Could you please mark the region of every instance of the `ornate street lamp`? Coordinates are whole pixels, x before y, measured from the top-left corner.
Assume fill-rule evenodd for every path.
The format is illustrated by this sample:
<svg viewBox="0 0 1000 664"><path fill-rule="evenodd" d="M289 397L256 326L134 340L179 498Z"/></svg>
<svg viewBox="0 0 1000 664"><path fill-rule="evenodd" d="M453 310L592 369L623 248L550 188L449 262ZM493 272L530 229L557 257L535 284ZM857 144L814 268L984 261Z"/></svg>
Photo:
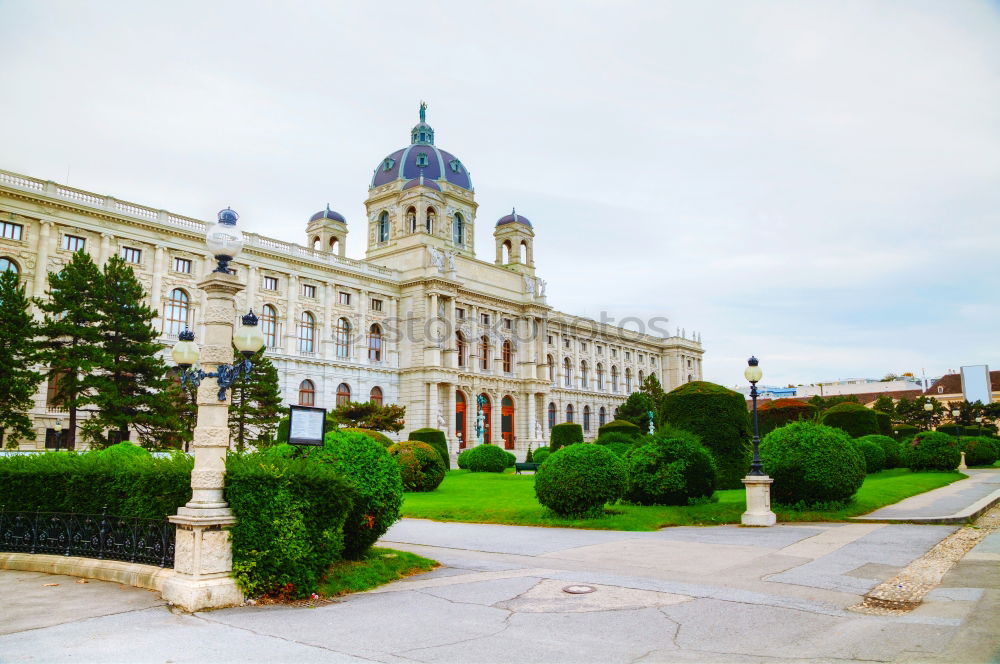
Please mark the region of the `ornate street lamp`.
<svg viewBox="0 0 1000 664"><path fill-rule="evenodd" d="M205 377L217 377L219 389L218 400L225 401L225 393L240 377L248 377L253 367L250 358L264 346L265 340L258 326L259 318L251 311L242 317L242 324L233 336L233 343L244 358L232 365L228 364L219 365L216 372L208 373L200 369L192 368L199 358L199 351L194 342L195 336L193 332L187 329L180 333L179 340L172 350L172 358L182 370L180 378L183 385L197 387Z"/></svg>
<svg viewBox="0 0 1000 664"><path fill-rule="evenodd" d="M758 359L752 356L748 361L748 366L744 372L745 377L751 384L751 388L750 395L752 399L753 427L753 460L749 474L751 476L764 476L761 460L759 454L759 433L757 403L758 392L756 386L757 382L761 380L762 376L762 371L758 365L759 363Z"/></svg>
<svg viewBox="0 0 1000 664"><path fill-rule="evenodd" d="M975 419L976 422L978 427L977 436L982 436L982 428L983 416L977 416Z"/></svg>
<svg viewBox="0 0 1000 664"><path fill-rule="evenodd" d="M240 216L230 208L218 212L218 222L206 231L206 244L219 264L213 272L230 273L228 263L238 255L242 249L244 242L242 232L235 226Z"/></svg>
<svg viewBox="0 0 1000 664"><path fill-rule="evenodd" d="M930 431L932 418L933 405L930 401L926 401L923 406L925 411L927 414L927 430Z"/></svg>
<svg viewBox="0 0 1000 664"><path fill-rule="evenodd" d="M960 448L961 448L962 426L958 419L962 412L956 408L951 410L951 413L954 421L957 428L958 442Z"/></svg>
<svg viewBox="0 0 1000 664"><path fill-rule="evenodd" d="M56 443L55 450L58 451L61 449L61 440L62 436L63 426L61 419L57 419L53 427L56 435Z"/></svg>

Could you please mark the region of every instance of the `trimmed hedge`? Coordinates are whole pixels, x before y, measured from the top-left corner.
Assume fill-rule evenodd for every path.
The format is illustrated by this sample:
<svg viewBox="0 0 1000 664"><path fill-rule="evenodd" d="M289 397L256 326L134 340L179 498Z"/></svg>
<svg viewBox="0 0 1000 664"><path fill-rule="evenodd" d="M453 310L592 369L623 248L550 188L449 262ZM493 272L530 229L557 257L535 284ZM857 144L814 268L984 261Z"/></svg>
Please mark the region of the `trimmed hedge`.
<svg viewBox="0 0 1000 664"><path fill-rule="evenodd" d="M718 474L718 489L744 488L741 480L749 470L752 456L750 422L744 395L712 383L694 380L666 393L662 401L661 414L664 422L675 427L694 433L713 454Z"/></svg>
<svg viewBox="0 0 1000 664"><path fill-rule="evenodd" d="M627 434L620 432L611 432L600 435L594 442L595 444L602 445L622 444L630 446L637 444L641 437Z"/></svg>
<svg viewBox="0 0 1000 664"><path fill-rule="evenodd" d="M774 479L771 489L773 501L789 505L800 503L807 505L848 501L863 484L866 473L864 457L843 430L811 422L794 422L768 433L760 443L760 451L765 473Z"/></svg>
<svg viewBox="0 0 1000 664"><path fill-rule="evenodd" d="M958 426L958 424L950 423L948 424L942 424L936 427L936 431L956 436L959 435L959 429L961 429L961 435L963 439L967 436L972 437L978 437L980 426L985 436L996 435L997 427L991 424L982 424L984 425L975 424Z"/></svg>
<svg viewBox="0 0 1000 664"><path fill-rule="evenodd" d="M888 436L880 435L868 435L855 440L856 444L865 441L870 441L876 443L882 447L883 452L885 459L883 468L887 469L897 468L902 465L902 448L900 442Z"/></svg>
<svg viewBox="0 0 1000 664"><path fill-rule="evenodd" d="M473 448L467 448L459 453L457 457L457 464L459 469L468 469L468 462L469 454Z"/></svg>
<svg viewBox="0 0 1000 664"><path fill-rule="evenodd" d="M969 466L980 466L993 465L1000 456L1000 446L996 440L988 437L982 437L962 438L963 450L966 454L966 464Z"/></svg>
<svg viewBox="0 0 1000 664"><path fill-rule="evenodd" d="M101 450L94 451L105 458L127 457L140 458L151 458L150 452L145 449L130 442L126 441L109 446Z"/></svg>
<svg viewBox="0 0 1000 664"><path fill-rule="evenodd" d="M868 435L880 434L878 420L875 411L857 403L843 402L824 411L821 416L821 424L842 429L853 438L857 438Z"/></svg>
<svg viewBox="0 0 1000 664"><path fill-rule="evenodd" d="M444 432L440 430L431 428L422 428L411 432L409 436L409 440L424 442L432 446L440 455L447 471L451 469L449 452L446 438Z"/></svg>
<svg viewBox="0 0 1000 664"><path fill-rule="evenodd" d="M628 501L642 505L687 505L693 499L710 497L714 492L716 481L716 470L714 461L710 453L693 434L676 430L664 435L656 435L629 451L625 459L628 470L628 486L625 496Z"/></svg>
<svg viewBox="0 0 1000 664"><path fill-rule="evenodd" d="M884 436L891 436L893 429L891 421L891 417L889 414L879 411L873 411L875 414L877 419L878 433Z"/></svg>
<svg viewBox="0 0 1000 664"><path fill-rule="evenodd" d="M476 446L467 451L465 462L466 466L470 472L485 472L502 473L507 466L509 453L495 445L487 443Z"/></svg>
<svg viewBox="0 0 1000 664"><path fill-rule="evenodd" d="M445 473L444 463L437 451L428 444L418 441L404 441L388 448L388 452L394 459L398 465L403 485L406 491L426 492L435 490L444 479Z"/></svg>
<svg viewBox="0 0 1000 664"><path fill-rule="evenodd" d="M558 515L566 517L586 517L599 516L603 511L603 506L609 502L614 502L621 498L627 487L627 470L623 461L602 446L586 444L568 446L553 453L536 471L534 488L538 501Z"/></svg>
<svg viewBox="0 0 1000 664"><path fill-rule="evenodd" d="M542 447L534 451L533 456L533 461L539 464L543 463L551 454L551 450L547 447Z"/></svg>
<svg viewBox="0 0 1000 664"><path fill-rule="evenodd" d="M958 441L955 437L941 432L921 432L912 438L904 447L904 456L907 467L913 470L943 470L948 471L955 470L961 461L961 452Z"/></svg>
<svg viewBox="0 0 1000 664"><path fill-rule="evenodd" d="M598 428L598 438L610 433L619 433L635 437L641 436L645 433L636 424L623 420L613 420Z"/></svg>
<svg viewBox="0 0 1000 664"><path fill-rule="evenodd" d="M381 432L369 429L348 427L346 428L335 429L338 431L363 434L371 438L380 444L384 448L391 447L394 443L394 441Z"/></svg>
<svg viewBox="0 0 1000 664"><path fill-rule="evenodd" d="M230 455L227 461L225 496L237 519L231 531L233 548L233 574L238 585L249 597L264 594L297 598L307 596L318 588L319 581L332 563L341 557L344 544L344 525L352 506L352 487L332 468L300 459L283 459L257 454L242 456Z"/></svg>
<svg viewBox="0 0 1000 664"><path fill-rule="evenodd" d="M771 431L791 422L803 420L810 421L816 417L817 409L814 405L800 400L788 398L781 398L758 404L758 423L760 435L764 436Z"/></svg>
<svg viewBox="0 0 1000 664"><path fill-rule="evenodd" d="M892 436L901 443L911 438L922 431L924 429L908 424L900 424L894 426Z"/></svg>
<svg viewBox="0 0 1000 664"><path fill-rule="evenodd" d="M870 440L875 435L859 438L853 442L862 454L865 460L866 473L870 474L883 470L886 466L886 454L881 444L877 441Z"/></svg>
<svg viewBox="0 0 1000 664"><path fill-rule="evenodd" d="M550 434L550 450L554 452L561 448L569 445L584 442L582 425L575 423L560 423L552 427Z"/></svg>
<svg viewBox="0 0 1000 664"><path fill-rule="evenodd" d="M516 455L508 451L505 451L506 459L505 468L514 468L517 461L516 459Z"/></svg>

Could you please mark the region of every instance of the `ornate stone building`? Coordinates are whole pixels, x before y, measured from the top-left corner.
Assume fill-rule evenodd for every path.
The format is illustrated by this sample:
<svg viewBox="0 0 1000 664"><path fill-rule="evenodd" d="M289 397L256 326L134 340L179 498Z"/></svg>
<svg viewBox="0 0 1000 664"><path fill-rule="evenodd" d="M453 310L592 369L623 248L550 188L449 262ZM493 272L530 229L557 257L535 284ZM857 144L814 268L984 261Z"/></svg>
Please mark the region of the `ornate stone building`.
<svg viewBox="0 0 1000 664"><path fill-rule="evenodd" d="M533 224L515 211L495 222L495 261L477 259L473 240L478 208L469 172L458 158L436 146L422 106L420 122L411 131L410 144L389 154L377 164L366 199L366 260L345 258L349 226L357 233L362 229L328 207L308 219L304 246L245 232L245 249L233 264L247 288L238 297L237 310L252 309L260 315L269 355L278 368L284 401L330 408L343 400L396 402L407 406L407 431L424 426L446 429L453 449L476 441L476 398L484 395L485 439L519 451L541 444L553 424L570 420L582 424L588 440L647 375L655 373L667 390L685 381L701 379L701 340L680 334L667 338L642 334L553 310L546 302L546 282L537 276ZM203 298L195 284L215 265L204 244L205 221L10 172L0 171L0 269L17 270L31 295L44 295L47 271L57 271L75 249L86 249L100 265L115 253L131 263L148 290L166 349L187 326L201 338ZM39 436L35 446L52 445L51 425L65 414L49 401L49 390L42 384L33 414Z"/></svg>

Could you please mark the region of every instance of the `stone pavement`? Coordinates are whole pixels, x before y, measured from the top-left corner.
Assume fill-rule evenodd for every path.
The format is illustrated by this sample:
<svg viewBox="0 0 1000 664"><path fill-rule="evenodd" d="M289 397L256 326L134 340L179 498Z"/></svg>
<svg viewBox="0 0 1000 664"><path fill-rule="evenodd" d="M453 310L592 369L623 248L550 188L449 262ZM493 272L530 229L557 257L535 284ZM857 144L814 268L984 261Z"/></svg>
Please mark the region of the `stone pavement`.
<svg viewBox="0 0 1000 664"><path fill-rule="evenodd" d="M860 517L855 517L854 521L876 521L926 523L961 523L974 518L994 504L1000 501L1000 469L969 469L964 472L970 477L932 491L909 498Z"/></svg>
<svg viewBox="0 0 1000 664"><path fill-rule="evenodd" d="M155 593L114 584L24 572L0 571L0 662L364 662L749 662L796 661L999 662L1000 653L1000 531L981 540L912 613L868 616L851 610L866 592L924 554L958 526L869 523L779 525L771 528L681 527L646 533L447 523L405 519L389 530L382 544L419 553L442 562L441 569L316 608L252 606L189 615L170 611ZM595 591L579 595L564 592L568 586L589 586Z"/></svg>

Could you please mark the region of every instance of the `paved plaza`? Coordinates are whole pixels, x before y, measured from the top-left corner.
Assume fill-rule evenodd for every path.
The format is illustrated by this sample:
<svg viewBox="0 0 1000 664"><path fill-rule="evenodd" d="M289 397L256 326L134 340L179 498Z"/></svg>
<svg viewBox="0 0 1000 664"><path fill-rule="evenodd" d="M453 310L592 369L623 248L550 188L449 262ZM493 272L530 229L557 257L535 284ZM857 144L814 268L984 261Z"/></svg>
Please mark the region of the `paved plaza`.
<svg viewBox="0 0 1000 664"><path fill-rule="evenodd" d="M187 615L169 610L156 593L108 583L26 572L0 571L0 661L7 662L510 662L735 662L790 661L996 662L1000 645L1000 530L986 537L957 564L913 612L870 616L853 610L867 592L921 556L960 526L880 523L796 524L756 530L733 526L672 528L646 533L448 523L403 519L388 532L382 544L419 553L442 562L438 570L318 607L252 606ZM566 587L589 586L594 592L571 595ZM936 494L951 502L955 491Z"/></svg>

